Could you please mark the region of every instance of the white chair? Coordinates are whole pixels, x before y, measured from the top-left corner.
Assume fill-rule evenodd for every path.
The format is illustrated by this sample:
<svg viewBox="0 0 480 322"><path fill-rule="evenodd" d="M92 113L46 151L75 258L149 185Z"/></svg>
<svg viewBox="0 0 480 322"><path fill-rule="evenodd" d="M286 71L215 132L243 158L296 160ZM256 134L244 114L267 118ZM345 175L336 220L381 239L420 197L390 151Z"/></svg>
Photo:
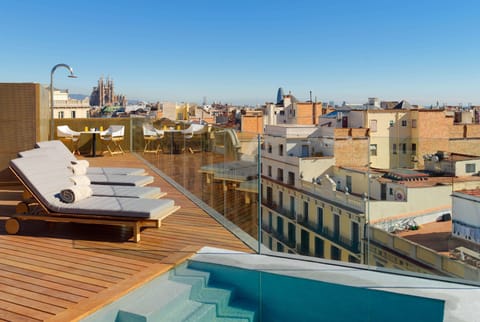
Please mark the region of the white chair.
<svg viewBox="0 0 480 322"><path fill-rule="evenodd" d="M143 124L143 134L145 143L144 152L145 153L153 153L157 154L160 148L160 139L163 138L163 131L157 130L154 128L152 124Z"/></svg>
<svg viewBox="0 0 480 322"><path fill-rule="evenodd" d="M61 126L57 126L57 137L67 146L71 145L71 150L73 155L77 154L80 155L80 153L78 149L78 145L80 136L80 132L75 131L71 129L68 125L59 125Z"/></svg>
<svg viewBox="0 0 480 322"><path fill-rule="evenodd" d="M184 136L185 142L185 150L187 150L191 153L194 153L195 151L191 146L191 142L190 140L196 135L205 133L207 130L207 126L203 125L205 124L199 124L193 123L186 129L181 131Z"/></svg>
<svg viewBox="0 0 480 322"><path fill-rule="evenodd" d="M110 155L119 154L124 154L124 150L121 146L121 143L124 139L124 135L125 127L122 125L111 125L106 130L100 133L100 137L103 147L104 147L102 153L110 153Z"/></svg>

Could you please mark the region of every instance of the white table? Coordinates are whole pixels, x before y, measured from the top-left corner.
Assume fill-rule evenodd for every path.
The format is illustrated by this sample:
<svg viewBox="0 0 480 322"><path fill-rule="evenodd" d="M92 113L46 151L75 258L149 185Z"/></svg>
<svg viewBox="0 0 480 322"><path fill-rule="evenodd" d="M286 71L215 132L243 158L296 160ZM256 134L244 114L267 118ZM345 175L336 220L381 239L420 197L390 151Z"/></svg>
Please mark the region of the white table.
<svg viewBox="0 0 480 322"><path fill-rule="evenodd" d="M178 146L175 145L174 138L175 134L180 133L182 133L182 130L170 129L161 130L164 132L164 135L167 135L168 132L170 136L170 154L177 154L181 152Z"/></svg>

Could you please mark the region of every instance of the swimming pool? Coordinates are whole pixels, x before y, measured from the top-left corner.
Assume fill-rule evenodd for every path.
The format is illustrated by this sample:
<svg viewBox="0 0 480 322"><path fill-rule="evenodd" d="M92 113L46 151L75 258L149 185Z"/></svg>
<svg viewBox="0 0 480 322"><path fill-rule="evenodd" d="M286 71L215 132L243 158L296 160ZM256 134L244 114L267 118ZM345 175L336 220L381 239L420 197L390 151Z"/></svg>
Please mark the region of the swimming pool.
<svg viewBox="0 0 480 322"><path fill-rule="evenodd" d="M209 249L198 254L184 264L150 282L88 317L82 321L215 321L215 319L233 321L406 321L444 321L445 301L441 298L414 295L422 291L414 288L416 283L421 288L425 288L420 281L405 280L403 276L385 276L377 272L367 272L350 267L287 260L268 256L226 252Z"/></svg>

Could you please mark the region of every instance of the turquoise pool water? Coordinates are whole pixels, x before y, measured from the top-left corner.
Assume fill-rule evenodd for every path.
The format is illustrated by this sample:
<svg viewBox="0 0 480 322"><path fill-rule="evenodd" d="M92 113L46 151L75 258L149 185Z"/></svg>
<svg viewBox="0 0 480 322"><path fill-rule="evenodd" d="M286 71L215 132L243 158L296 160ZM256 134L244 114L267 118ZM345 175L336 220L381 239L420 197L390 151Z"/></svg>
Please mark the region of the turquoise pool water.
<svg viewBox="0 0 480 322"><path fill-rule="evenodd" d="M227 284L234 286L238 299L246 299L258 303L258 321L268 322L281 321L367 321L412 322L416 321L423 322L443 321L444 313L444 301L440 300L401 294L359 287L354 287L337 284L333 281L328 283L302 278L293 277L202 262L190 261L189 267L198 270L211 272L210 285Z"/></svg>
<svg viewBox="0 0 480 322"><path fill-rule="evenodd" d="M218 321L260 321L264 322L293 321L307 322L312 321L388 321L431 322L444 321L444 301L435 299L377 290L366 287L357 287L342 285L333 280L328 282L290 276L274 273L219 264L194 260L190 260L187 264L182 265L91 315L82 321L108 321L125 322L148 321L203 321L207 322ZM310 272L305 270L306 276Z"/></svg>

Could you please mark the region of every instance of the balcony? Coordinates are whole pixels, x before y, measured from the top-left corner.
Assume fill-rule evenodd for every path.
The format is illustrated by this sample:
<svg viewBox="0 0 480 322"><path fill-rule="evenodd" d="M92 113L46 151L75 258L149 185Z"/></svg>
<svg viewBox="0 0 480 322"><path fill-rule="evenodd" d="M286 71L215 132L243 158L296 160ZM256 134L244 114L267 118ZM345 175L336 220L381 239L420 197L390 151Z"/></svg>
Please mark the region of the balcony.
<svg viewBox="0 0 480 322"><path fill-rule="evenodd" d="M286 236L282 233L274 229L272 229L272 234L276 239L284 244L288 247L291 248L295 248L295 240L292 240Z"/></svg>
<svg viewBox="0 0 480 322"><path fill-rule="evenodd" d="M272 231L272 230L271 226L266 224L262 224L262 226L261 226L263 231L269 233L269 235Z"/></svg>

